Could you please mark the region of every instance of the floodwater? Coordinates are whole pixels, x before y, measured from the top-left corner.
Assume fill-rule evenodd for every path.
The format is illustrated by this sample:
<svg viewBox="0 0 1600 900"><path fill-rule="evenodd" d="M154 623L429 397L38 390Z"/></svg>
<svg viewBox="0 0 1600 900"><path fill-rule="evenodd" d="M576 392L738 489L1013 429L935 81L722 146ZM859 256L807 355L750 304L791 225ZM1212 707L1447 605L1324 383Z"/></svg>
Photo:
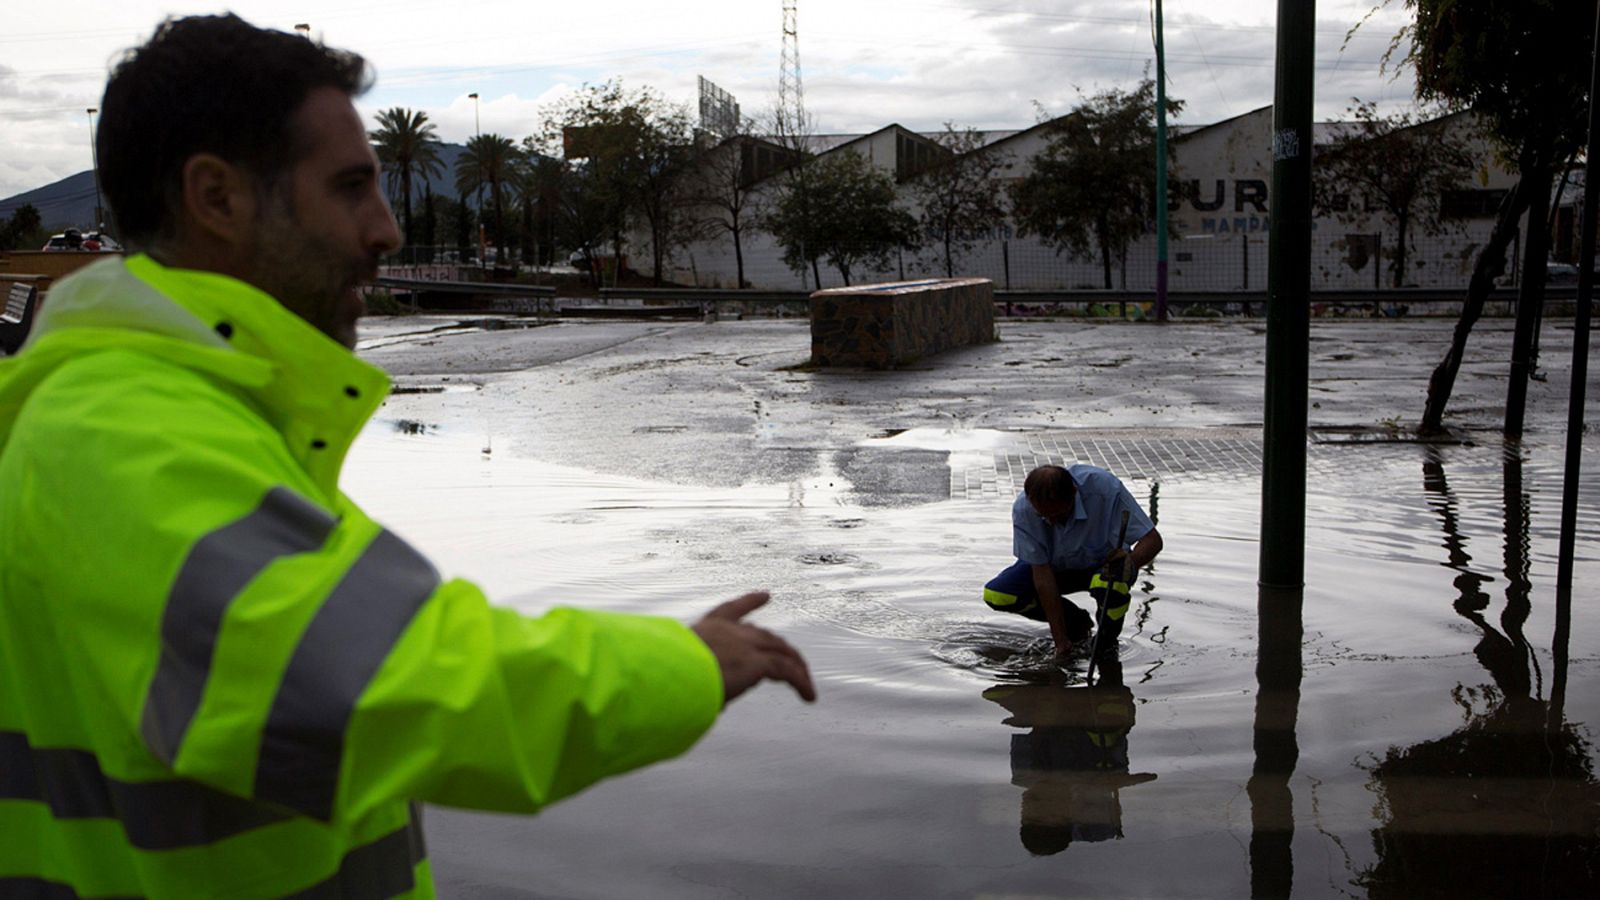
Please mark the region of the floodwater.
<svg viewBox="0 0 1600 900"><path fill-rule="evenodd" d="M1313 445L1310 450L1306 589L1302 599L1257 594L1259 480L1247 471L1192 471L1129 481L1166 538L1167 550L1138 580L1117 666L1087 687L1083 662L1055 669L1043 625L988 612L979 599L983 582L1009 563L1009 488L909 506L862 505L825 450L806 478L726 489L661 484L518 459L515 446L449 427L375 421L354 448L345 490L453 574L477 579L498 602L536 613L556 603L693 618L715 602L758 587L775 595L757 619L795 642L811 660L821 700L809 707L772 684L745 696L686 757L605 783L531 818L430 809L425 822L435 874L444 897L1233 897L1600 896L1600 785L1595 778L1595 728L1600 722L1598 455L1588 452L1570 621L1558 616L1554 589L1561 482L1559 445ZM995 433L886 435L883 445L950 451L953 469L1000 450Z"/></svg>

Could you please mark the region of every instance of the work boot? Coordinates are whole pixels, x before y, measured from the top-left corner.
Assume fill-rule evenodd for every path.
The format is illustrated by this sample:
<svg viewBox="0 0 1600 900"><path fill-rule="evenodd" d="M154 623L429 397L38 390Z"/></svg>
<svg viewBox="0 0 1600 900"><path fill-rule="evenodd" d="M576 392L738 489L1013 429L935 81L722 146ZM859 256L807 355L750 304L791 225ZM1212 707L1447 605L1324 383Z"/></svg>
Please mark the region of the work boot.
<svg viewBox="0 0 1600 900"><path fill-rule="evenodd" d="M1063 600L1065 620L1065 625L1068 637L1075 645L1087 641L1093 628L1093 619L1090 614L1070 601Z"/></svg>

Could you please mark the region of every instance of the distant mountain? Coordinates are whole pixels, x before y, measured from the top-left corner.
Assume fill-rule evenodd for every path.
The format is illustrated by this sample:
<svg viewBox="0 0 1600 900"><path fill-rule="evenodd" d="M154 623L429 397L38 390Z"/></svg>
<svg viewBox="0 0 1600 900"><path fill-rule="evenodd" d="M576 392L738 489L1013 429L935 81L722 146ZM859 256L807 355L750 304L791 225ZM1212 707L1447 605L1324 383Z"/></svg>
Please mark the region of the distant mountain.
<svg viewBox="0 0 1600 900"><path fill-rule="evenodd" d="M10 217L18 207L31 204L39 211L43 225L54 233L69 227L92 228L96 195L93 171L86 170L48 185L0 200L0 219ZM437 195L455 198L454 167L456 159L466 150L462 144L440 144L439 155L443 167L440 175L427 179L427 185ZM424 191L422 179L415 179L414 215ZM388 184L385 178L384 190L388 194Z"/></svg>
<svg viewBox="0 0 1600 900"><path fill-rule="evenodd" d="M31 204L39 211L42 224L53 233L68 227L92 229L96 194L93 170L86 170L48 185L0 200L0 218L8 218L20 207Z"/></svg>

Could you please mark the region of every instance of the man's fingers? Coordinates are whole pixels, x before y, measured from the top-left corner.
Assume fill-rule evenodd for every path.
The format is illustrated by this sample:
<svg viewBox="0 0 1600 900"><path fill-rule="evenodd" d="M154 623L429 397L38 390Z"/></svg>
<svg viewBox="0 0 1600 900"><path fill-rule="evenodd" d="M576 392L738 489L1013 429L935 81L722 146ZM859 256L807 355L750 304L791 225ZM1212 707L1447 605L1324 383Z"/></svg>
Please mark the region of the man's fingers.
<svg viewBox="0 0 1600 900"><path fill-rule="evenodd" d="M816 698L816 691L808 669L802 657L796 653L792 656L773 654L767 655L768 663L767 678L789 683L801 698L807 702L814 702Z"/></svg>
<svg viewBox="0 0 1600 900"><path fill-rule="evenodd" d="M715 618L736 622L765 604L770 598L770 594L765 591L754 591L718 605L707 614L707 618Z"/></svg>
<svg viewBox="0 0 1600 900"><path fill-rule="evenodd" d="M760 627L751 625L743 625L749 631L756 646L762 650L801 659L800 653L785 640L776 634Z"/></svg>
<svg viewBox="0 0 1600 900"><path fill-rule="evenodd" d="M765 629L740 621L744 617L758 609L770 599L766 591L755 591L723 603L711 610L693 629L714 653L722 670L726 699L731 701L764 679L789 683L801 698L808 702L816 700L815 687L808 667L801 653L784 639Z"/></svg>
<svg viewBox="0 0 1600 900"><path fill-rule="evenodd" d="M747 637L753 649L762 655L765 666L763 677L790 683L804 700L811 701L815 699L815 689L806 663L802 654L784 639L774 633L753 625L741 624L740 629Z"/></svg>

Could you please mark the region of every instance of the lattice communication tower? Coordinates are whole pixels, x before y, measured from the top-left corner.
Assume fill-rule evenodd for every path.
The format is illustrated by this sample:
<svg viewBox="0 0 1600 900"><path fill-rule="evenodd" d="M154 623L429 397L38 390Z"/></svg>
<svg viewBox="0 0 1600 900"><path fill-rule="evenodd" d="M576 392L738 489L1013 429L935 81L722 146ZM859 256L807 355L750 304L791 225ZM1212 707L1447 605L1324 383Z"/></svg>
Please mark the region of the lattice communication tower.
<svg viewBox="0 0 1600 900"><path fill-rule="evenodd" d="M797 12L797 0L783 0L783 28L778 107L780 129L792 135L797 134L805 127L803 93L798 45Z"/></svg>

